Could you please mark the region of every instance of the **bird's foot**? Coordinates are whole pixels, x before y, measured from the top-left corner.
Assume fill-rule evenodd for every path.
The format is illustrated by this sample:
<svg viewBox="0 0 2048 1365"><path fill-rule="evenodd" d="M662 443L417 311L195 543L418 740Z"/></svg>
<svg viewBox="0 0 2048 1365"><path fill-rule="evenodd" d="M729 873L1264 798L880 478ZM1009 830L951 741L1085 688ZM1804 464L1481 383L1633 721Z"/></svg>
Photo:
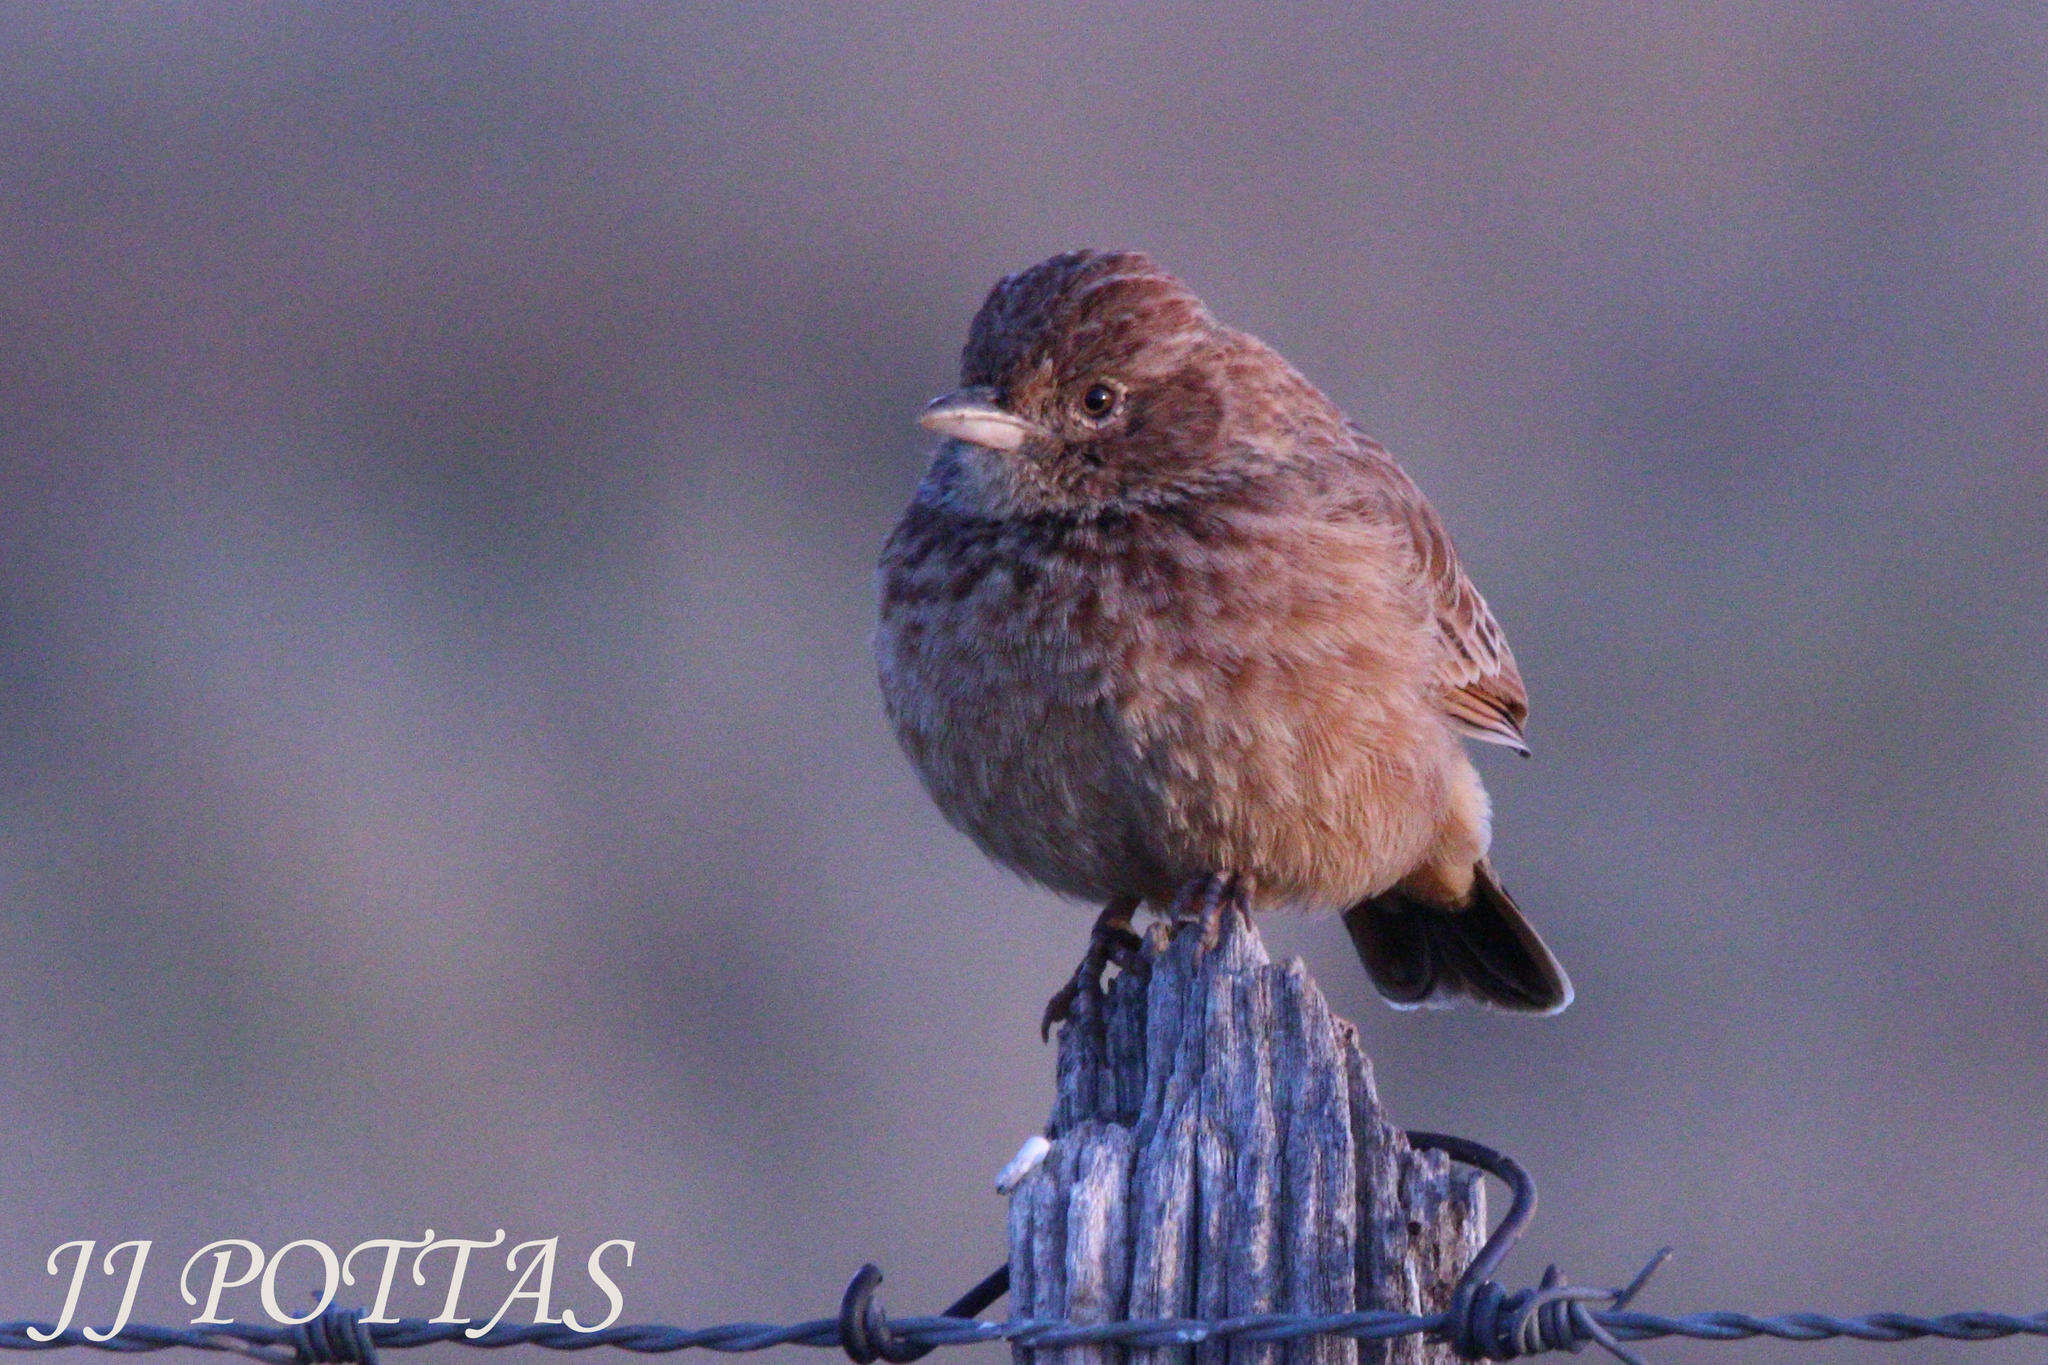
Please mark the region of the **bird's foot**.
<svg viewBox="0 0 2048 1365"><path fill-rule="evenodd" d="M1231 873L1202 875L1191 879L1181 887L1169 909L1168 917L1176 925L1199 924L1201 934L1200 943L1204 951L1213 950L1220 941L1224 916L1233 908L1248 912L1251 901L1253 884L1250 875Z"/></svg>
<svg viewBox="0 0 2048 1365"><path fill-rule="evenodd" d="M1049 1039L1052 1028L1070 1017L1074 1004L1085 990L1100 990L1102 973L1113 963L1126 971L1137 965L1142 941L1130 926L1139 902L1135 897L1119 897L1106 905L1093 926L1087 951L1069 981L1048 1000L1041 1021L1041 1040Z"/></svg>

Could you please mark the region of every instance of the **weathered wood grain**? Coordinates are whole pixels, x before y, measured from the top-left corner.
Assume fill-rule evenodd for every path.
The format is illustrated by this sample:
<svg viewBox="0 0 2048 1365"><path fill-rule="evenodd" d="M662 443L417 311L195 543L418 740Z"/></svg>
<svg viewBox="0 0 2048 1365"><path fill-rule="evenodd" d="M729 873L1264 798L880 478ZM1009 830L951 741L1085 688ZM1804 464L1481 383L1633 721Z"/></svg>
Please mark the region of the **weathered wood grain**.
<svg viewBox="0 0 2048 1365"><path fill-rule="evenodd" d="M1416 1152L1385 1119L1355 1027L1335 1017L1299 962L1274 966L1253 927L1232 911L1214 948L1203 949L1198 928L1154 925L1142 949L1142 966L1080 996L1061 1033L1050 1154L1013 1192L1010 1219L1013 1313L1019 1317L1089 1321L1177 1316L1216 1318L1262 1312L1339 1312L1359 1308L1440 1310L1483 1237L1484 1207L1478 1179L1433 1152ZM1440 1344L1411 1337L1383 1346L1323 1338L1286 1344L1238 1342L1128 1351L1108 1347L1015 1352L1022 1365L1150 1365L1448 1365L1455 1357Z"/></svg>

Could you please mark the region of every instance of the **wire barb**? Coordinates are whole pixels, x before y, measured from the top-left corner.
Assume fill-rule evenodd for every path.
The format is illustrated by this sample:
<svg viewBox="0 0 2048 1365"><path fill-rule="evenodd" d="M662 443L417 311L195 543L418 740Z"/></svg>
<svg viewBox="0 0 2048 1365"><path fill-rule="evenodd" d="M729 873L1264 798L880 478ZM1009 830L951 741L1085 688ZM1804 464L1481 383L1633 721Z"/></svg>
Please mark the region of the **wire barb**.
<svg viewBox="0 0 2048 1365"><path fill-rule="evenodd" d="M1533 1175L1507 1154L1464 1137L1412 1130L1407 1135L1413 1147L1443 1151L1450 1158L1493 1175L1510 1188L1510 1209L1460 1278L1439 1335L1466 1361L1507 1361L1552 1350L1573 1351L1590 1340L1628 1365L1646 1365L1640 1356L1626 1348L1590 1305L1605 1303L1608 1311L1621 1312L1671 1254L1669 1246L1659 1251L1623 1290L1568 1285L1556 1265L1548 1266L1537 1288L1509 1293L1492 1277L1536 1212L1537 1190Z"/></svg>

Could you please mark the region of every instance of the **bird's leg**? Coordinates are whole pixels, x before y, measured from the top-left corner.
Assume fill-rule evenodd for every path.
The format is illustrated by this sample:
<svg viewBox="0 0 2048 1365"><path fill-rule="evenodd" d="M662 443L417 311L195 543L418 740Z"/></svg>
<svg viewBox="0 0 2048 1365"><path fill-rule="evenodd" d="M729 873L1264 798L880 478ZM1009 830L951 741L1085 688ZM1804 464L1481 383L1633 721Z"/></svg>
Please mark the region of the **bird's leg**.
<svg viewBox="0 0 2048 1365"><path fill-rule="evenodd" d="M1233 907L1249 913L1253 884L1249 874L1207 874L1190 879L1177 893L1169 911L1169 918L1176 924L1190 923L1199 924L1201 929L1201 945L1204 950L1214 949L1220 940L1224 916Z"/></svg>
<svg viewBox="0 0 2048 1365"><path fill-rule="evenodd" d="M1135 896L1120 896L1111 900L1100 913L1091 931L1089 947L1070 980L1048 1000L1041 1022L1041 1040L1049 1038L1052 1027L1068 1018L1075 1001L1084 990L1099 989L1102 972L1112 962L1126 970L1135 965L1142 941L1132 929L1131 922L1140 902Z"/></svg>

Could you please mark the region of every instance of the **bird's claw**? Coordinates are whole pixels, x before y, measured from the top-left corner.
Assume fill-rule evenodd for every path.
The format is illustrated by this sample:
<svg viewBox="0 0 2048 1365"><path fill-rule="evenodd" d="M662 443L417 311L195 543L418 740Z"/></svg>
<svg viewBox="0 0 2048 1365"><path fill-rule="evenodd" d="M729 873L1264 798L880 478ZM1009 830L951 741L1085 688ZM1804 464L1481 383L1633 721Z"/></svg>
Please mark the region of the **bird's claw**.
<svg viewBox="0 0 2048 1365"><path fill-rule="evenodd" d="M1100 991L1102 974L1111 963L1126 971L1138 965L1142 939L1131 929L1130 920L1136 908L1136 901L1117 900L1110 903L1099 916L1092 930L1088 949L1073 975L1048 1001L1041 1019L1041 1041L1048 1041L1053 1027L1070 1017L1075 1003L1086 990Z"/></svg>
<svg viewBox="0 0 2048 1365"><path fill-rule="evenodd" d="M1200 945L1204 951L1213 950L1220 941L1224 917L1231 908L1248 909L1252 892L1252 880L1246 875L1229 873L1198 876L1185 883L1175 897L1168 915L1175 925L1196 924L1200 925Z"/></svg>
<svg viewBox="0 0 2048 1365"><path fill-rule="evenodd" d="M1065 984L1048 1000L1041 1018L1041 1042L1048 1041L1053 1028L1070 1017L1073 1006L1085 984L1084 973L1088 970L1086 959L1071 980Z"/></svg>

